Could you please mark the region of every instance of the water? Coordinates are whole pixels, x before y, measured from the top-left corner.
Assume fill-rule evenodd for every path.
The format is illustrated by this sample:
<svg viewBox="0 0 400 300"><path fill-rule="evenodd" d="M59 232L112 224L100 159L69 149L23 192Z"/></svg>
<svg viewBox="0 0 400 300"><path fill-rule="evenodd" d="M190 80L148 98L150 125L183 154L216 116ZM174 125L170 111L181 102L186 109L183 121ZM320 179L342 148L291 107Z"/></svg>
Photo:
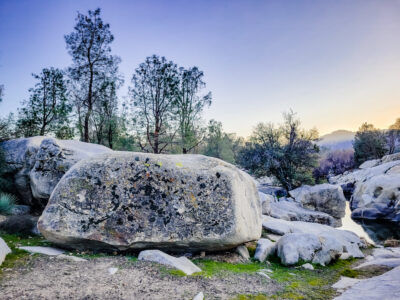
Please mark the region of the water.
<svg viewBox="0 0 400 300"><path fill-rule="evenodd" d="M342 226L338 229L343 229L352 231L361 237L364 237L369 243L374 244L382 244L385 240L393 238L396 239L400 239L400 224L390 222L380 221L364 220L360 221L356 221L351 218L351 214L350 205L348 201L346 201L346 212L345 216L342 220Z"/></svg>

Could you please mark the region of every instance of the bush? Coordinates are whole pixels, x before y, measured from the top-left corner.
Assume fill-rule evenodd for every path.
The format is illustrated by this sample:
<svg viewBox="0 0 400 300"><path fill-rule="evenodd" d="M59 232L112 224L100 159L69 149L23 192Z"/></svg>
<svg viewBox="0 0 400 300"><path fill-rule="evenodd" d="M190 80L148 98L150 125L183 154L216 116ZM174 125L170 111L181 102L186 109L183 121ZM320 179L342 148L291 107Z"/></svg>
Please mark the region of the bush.
<svg viewBox="0 0 400 300"><path fill-rule="evenodd" d="M0 196L0 214L9 214L14 206L16 201L15 197L14 196L9 194L1 193Z"/></svg>
<svg viewBox="0 0 400 300"><path fill-rule="evenodd" d="M319 165L313 172L313 175L317 183L319 183L326 179L330 176L338 175L343 173L354 168L355 167L354 156L354 150L350 149L344 150L338 150L329 152L320 158Z"/></svg>
<svg viewBox="0 0 400 300"><path fill-rule="evenodd" d="M11 234L23 235L24 236L33 234L33 230L35 226L35 222L32 221L29 216L11 216L4 221L0 223L0 230L6 233Z"/></svg>
<svg viewBox="0 0 400 300"><path fill-rule="evenodd" d="M315 168L318 164L318 156L319 148L314 142L319 134L314 130L307 131L300 129L300 121L296 119L294 112L284 114L284 123L277 128L272 124L258 124L249 141L240 152L239 160L239 164L256 176L268 176L273 175L286 190L291 190L303 184L313 184L314 180L312 173Z"/></svg>
<svg viewBox="0 0 400 300"><path fill-rule="evenodd" d="M354 156L355 162L357 166L361 165L365 161L373 159L378 159L387 154L387 141L384 132L380 130L375 128L372 124L364 123L359 129L356 134L353 144L354 150Z"/></svg>

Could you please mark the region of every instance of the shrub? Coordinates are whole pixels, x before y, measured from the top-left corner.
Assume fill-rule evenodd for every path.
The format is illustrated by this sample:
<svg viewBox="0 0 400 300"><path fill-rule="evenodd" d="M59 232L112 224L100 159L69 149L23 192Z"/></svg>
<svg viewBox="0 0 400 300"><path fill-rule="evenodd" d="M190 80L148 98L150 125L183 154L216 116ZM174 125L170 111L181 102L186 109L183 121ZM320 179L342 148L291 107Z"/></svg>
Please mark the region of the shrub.
<svg viewBox="0 0 400 300"><path fill-rule="evenodd" d="M256 176L268 176L273 175L285 189L290 190L295 188L303 184L313 184L314 180L312 172L318 164L317 164L319 148L314 142L318 138L318 133L314 130L305 131L300 128L300 121L296 118L294 112L284 114L284 123L276 128L273 124L258 124L254 131L249 142L241 149L239 157L239 164Z"/></svg>
<svg viewBox="0 0 400 300"><path fill-rule="evenodd" d="M348 149L344 150L338 150L329 152L320 158L319 165L313 172L313 175L317 183L319 183L330 176L332 176L344 173L344 172L352 169L355 167L354 156L354 151L352 149Z"/></svg>
<svg viewBox="0 0 400 300"><path fill-rule="evenodd" d="M387 154L387 143L386 138L384 132L380 130L375 128L372 124L364 123L357 132L353 143L355 163L359 166L364 162L368 160L374 159L378 159Z"/></svg>
<svg viewBox="0 0 400 300"><path fill-rule="evenodd" d="M16 201L15 202L15 197L12 195L4 193L1 193L0 196L0 214L9 214L14 206Z"/></svg>
<svg viewBox="0 0 400 300"><path fill-rule="evenodd" d="M33 230L35 226L35 222L32 221L29 216L11 216L4 221L0 223L0 230L9 234L26 235L31 235L33 234Z"/></svg>

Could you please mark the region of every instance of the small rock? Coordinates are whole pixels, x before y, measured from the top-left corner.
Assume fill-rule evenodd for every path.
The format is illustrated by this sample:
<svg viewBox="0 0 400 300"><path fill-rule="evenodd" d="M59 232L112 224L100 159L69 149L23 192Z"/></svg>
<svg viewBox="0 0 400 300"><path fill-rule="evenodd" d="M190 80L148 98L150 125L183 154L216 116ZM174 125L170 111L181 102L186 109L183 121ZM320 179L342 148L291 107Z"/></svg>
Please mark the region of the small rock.
<svg viewBox="0 0 400 300"><path fill-rule="evenodd" d="M55 257L58 259L63 259L75 262L85 262L88 260L79 257L67 255L63 254L61 254Z"/></svg>
<svg viewBox="0 0 400 300"><path fill-rule="evenodd" d="M250 255L247 248L243 245L241 245L236 248L236 253L240 255L243 259L248 260L250 259Z"/></svg>
<svg viewBox="0 0 400 300"><path fill-rule="evenodd" d="M194 300L203 300L204 299L204 295L203 292L199 292L193 299Z"/></svg>
<svg viewBox="0 0 400 300"><path fill-rule="evenodd" d="M262 269L259 271L266 273L272 273L274 272L270 269Z"/></svg>
<svg viewBox="0 0 400 300"><path fill-rule="evenodd" d="M139 260L148 261L154 262L172 267L182 271L183 272L188 275L190 275L197 272L201 272L201 269L194 264L188 259L185 257L181 257L177 258L169 255L159 250L146 250L141 252L140 251L138 258Z"/></svg>
<svg viewBox="0 0 400 300"><path fill-rule="evenodd" d="M11 250L2 238L0 236L0 266L2 265L3 261L4 261L7 254L11 253Z"/></svg>
<svg viewBox="0 0 400 300"><path fill-rule="evenodd" d="M205 257L206 253L205 251L201 251L200 256L201 257Z"/></svg>
<svg viewBox="0 0 400 300"><path fill-rule="evenodd" d="M301 267L304 269L310 270L314 270L313 264L312 266L310 263L305 263L307 264L303 264Z"/></svg>
<svg viewBox="0 0 400 300"><path fill-rule="evenodd" d="M260 261L261 262L265 261L265 260L268 256L273 254L275 251L275 243L270 241L271 240L267 239L262 238L258 240L257 245L256 251L254 257L256 259Z"/></svg>
<svg viewBox="0 0 400 300"><path fill-rule="evenodd" d="M11 210L11 215L24 215L29 214L30 210L30 206L26 205L14 205Z"/></svg>
<svg viewBox="0 0 400 300"><path fill-rule="evenodd" d="M260 276L264 277L268 279L271 279L268 275L262 272L257 272L257 274L262 275Z"/></svg>
<svg viewBox="0 0 400 300"><path fill-rule="evenodd" d="M50 247L32 246L25 246L23 247L18 247L19 249L24 250L31 253L37 253L52 256L57 256L64 253L66 251L59 249Z"/></svg>
<svg viewBox="0 0 400 300"><path fill-rule="evenodd" d="M108 268L108 272L110 275L114 275L118 270L118 268L112 267L110 268Z"/></svg>

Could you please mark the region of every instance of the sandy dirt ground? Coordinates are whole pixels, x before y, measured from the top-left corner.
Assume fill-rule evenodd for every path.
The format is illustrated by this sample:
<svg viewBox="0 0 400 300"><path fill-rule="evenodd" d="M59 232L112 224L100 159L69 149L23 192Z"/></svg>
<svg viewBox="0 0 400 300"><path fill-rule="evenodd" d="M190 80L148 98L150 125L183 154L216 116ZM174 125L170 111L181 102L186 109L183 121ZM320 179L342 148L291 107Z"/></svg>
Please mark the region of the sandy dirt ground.
<svg viewBox="0 0 400 300"><path fill-rule="evenodd" d="M158 266L148 262L132 261L125 257L108 257L91 259L86 262L73 262L46 256L34 256L29 259L28 263L3 272L0 282L0 299L146 299L191 299L198 293L202 291L205 295L205 299L231 299L240 294L257 294L261 293L272 294L280 289L279 284L256 274L231 274L224 276L214 276L210 278L205 278L201 276L192 276L182 277L170 274ZM108 269L115 267L119 269L115 274L110 275Z"/></svg>

